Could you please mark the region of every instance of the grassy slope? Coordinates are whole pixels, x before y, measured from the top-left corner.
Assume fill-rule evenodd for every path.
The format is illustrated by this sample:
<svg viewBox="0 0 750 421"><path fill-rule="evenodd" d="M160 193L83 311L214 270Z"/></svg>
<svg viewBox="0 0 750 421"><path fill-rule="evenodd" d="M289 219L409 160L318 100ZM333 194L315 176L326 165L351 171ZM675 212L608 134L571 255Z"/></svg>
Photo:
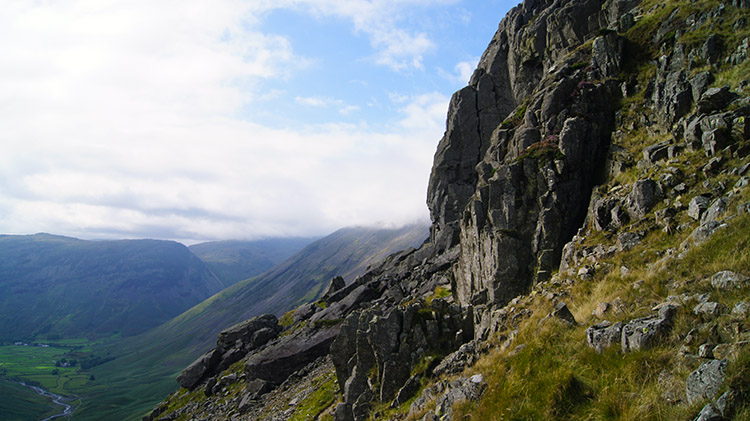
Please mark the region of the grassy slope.
<svg viewBox="0 0 750 421"><path fill-rule="evenodd" d="M169 393L177 388L175 376L198 356L214 346L218 331L259 314L270 312L280 315L302 303L316 298L333 275L343 275L349 282L364 271L368 265L396 251L421 244L428 234L427 226L411 226L397 230L387 230L363 228L351 228L343 229L313 243L294 256L263 275L237 283L166 323L141 335L121 341L112 346L100 348L97 352L119 357L115 360L92 369L101 387L83 390L92 398L84 400L83 406L76 414L76 419L124 419L141 417Z"/></svg>
<svg viewBox="0 0 750 421"><path fill-rule="evenodd" d="M622 420L643 419L663 420L692 419L705 402L692 405L666 398L684 399L685 379L703 360L680 356L678 350L685 345L693 355L702 343L733 343L749 339L742 332L750 323L749 318L727 314L714 318L698 317L691 312L696 300L689 300L679 309L673 329L664 341L652 349L622 355L617 345L600 355L586 346L584 332L587 327L600 321L591 314L598 303L620 300L624 303L622 310L606 317L611 321L625 321L652 314L651 308L673 294L706 294L729 309L750 295L750 288L727 292L713 289L707 279L715 272L728 269L750 275L750 215L737 216L730 221L730 228L721 230L703 245L688 252L684 259L667 258L660 264L654 264L678 247L697 224L681 214L676 224L691 223L688 231L667 233L653 228L653 211L645 220L622 229L651 231L638 247L599 261L612 270L598 272L592 280L576 282L572 289L557 281L538 286L537 290L561 293L580 325L571 327L552 319L540 324L541 318L552 310L552 304L539 293L526 297L518 305L531 309L533 315L519 326L514 344L504 351L497 348L472 368L468 374L484 373L488 387L481 401L459 405L455 419L614 419ZM648 52L647 41L659 23L678 5L684 8L683 14L692 13L696 7L715 7L719 2L684 2L671 2L654 16L649 16L627 34L633 44ZM683 154L675 164L688 174L689 197L682 199L686 203L692 196L708 191L701 183L700 168L707 160L702 152ZM730 365L727 383L747 392L750 378L750 350L745 346ZM736 89L740 80L747 77L748 62L736 67L725 67L719 72L716 85L728 83ZM631 133L622 143L631 156L640 157L643 148L659 140L647 137L642 133ZM747 27L741 31L723 33L712 27L725 41L730 52L737 41L748 35ZM604 191L622 182L631 182L640 177L657 175L658 167L647 174L632 172L609 182ZM614 236L599 233L586 239L583 246L614 245ZM630 64L639 79L646 80L653 71L646 62ZM727 211L731 216L737 204L750 200L750 192L746 188L741 195L734 197ZM721 182L730 187L739 177L723 173L711 179L714 186ZM741 13L731 9L720 29L730 27ZM736 419L750 419L750 407L746 401ZM635 118L643 109L631 99L625 102L638 111L623 118ZM742 163L726 155L724 168L731 169ZM701 38L687 33L682 41L688 43ZM622 275L619 267L627 267L631 272ZM526 345L518 353L511 352L520 344ZM643 9L648 11L653 2L644 2Z"/></svg>
<svg viewBox="0 0 750 421"><path fill-rule="evenodd" d="M41 419L61 412L62 407L52 403L50 399L41 396L29 388L15 383L0 380L0 408L0 420L4 421L17 420Z"/></svg>
<svg viewBox="0 0 750 421"><path fill-rule="evenodd" d="M141 333L168 320L221 290L223 286L201 261L179 243L150 240L108 241L85 241L64 237L39 234L31 236L0 236L0 340L83 337L100 338L118 334L125 336Z"/></svg>
<svg viewBox="0 0 750 421"><path fill-rule="evenodd" d="M200 258L221 280L226 286L230 286L240 281L254 277L270 269L301 250L317 238L273 238L254 241L223 241L202 243L190 246L190 251Z"/></svg>

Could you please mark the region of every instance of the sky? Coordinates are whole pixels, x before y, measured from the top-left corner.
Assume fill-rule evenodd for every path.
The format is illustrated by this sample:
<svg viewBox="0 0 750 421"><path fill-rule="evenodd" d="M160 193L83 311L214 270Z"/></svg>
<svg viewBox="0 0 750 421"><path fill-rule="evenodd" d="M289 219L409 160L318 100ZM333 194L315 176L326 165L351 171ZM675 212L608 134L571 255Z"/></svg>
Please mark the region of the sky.
<svg viewBox="0 0 750 421"><path fill-rule="evenodd" d="M0 25L0 234L28 234L43 232L89 239L152 238L193 243L212 240L325 235L347 225L394 226L429 220L425 194L434 152L443 133L450 95L465 85L503 16L517 2L505 0L58 0L5 0Z"/></svg>

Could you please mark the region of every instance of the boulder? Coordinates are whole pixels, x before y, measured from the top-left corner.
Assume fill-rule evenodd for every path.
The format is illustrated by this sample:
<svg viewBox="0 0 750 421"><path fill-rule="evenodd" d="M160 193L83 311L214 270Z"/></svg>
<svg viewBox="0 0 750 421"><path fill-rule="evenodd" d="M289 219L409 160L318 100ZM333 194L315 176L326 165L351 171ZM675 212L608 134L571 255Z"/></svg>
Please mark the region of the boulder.
<svg viewBox="0 0 750 421"><path fill-rule="evenodd" d="M201 356L189 366L183 370L177 378L177 382L184 388L191 389L200 383L201 380L217 366L221 360L221 353L215 349L214 349Z"/></svg>
<svg viewBox="0 0 750 421"><path fill-rule="evenodd" d="M686 381L686 393L689 404L692 404L701 400L713 398L717 393L721 387L725 379L726 374L727 360L711 360L703 364L689 375Z"/></svg>
<svg viewBox="0 0 750 421"><path fill-rule="evenodd" d="M667 158L670 145L670 141L663 141L652 145L645 148L643 152L643 159L652 164L660 160Z"/></svg>
<svg viewBox="0 0 750 421"><path fill-rule="evenodd" d="M706 211L701 217L701 225L706 225L713 222L719 222L721 217L725 211L728 206L729 201L725 198L721 197L713 201Z"/></svg>
<svg viewBox="0 0 750 421"><path fill-rule="evenodd" d="M263 314L265 315L257 316L221 331L218 336L217 343L217 348L223 350L229 349L235 346L238 340L244 343L250 343L255 332L264 328L268 328L276 332L280 332L283 328L278 325L278 320L275 315L271 314Z"/></svg>
<svg viewBox="0 0 750 421"><path fill-rule="evenodd" d="M653 346L664 336L668 333L671 327L671 319L660 317L649 317L632 320L623 327L621 341L622 352L626 353L628 352L647 349Z"/></svg>
<svg viewBox="0 0 750 421"><path fill-rule="evenodd" d="M693 313L697 315L716 316L722 314L723 310L722 305L716 302L703 302L705 303L700 303L696 305L693 309Z"/></svg>
<svg viewBox="0 0 750 421"><path fill-rule="evenodd" d="M335 339L339 332L338 326L320 329L308 328L301 329L297 333L282 337L279 341L248 357L245 363L245 369L248 379L262 379L277 385L283 383L289 375L304 367L318 358L328 354L331 342Z"/></svg>
<svg viewBox="0 0 750 421"><path fill-rule="evenodd" d="M623 323L619 322L613 324L605 320L586 329L585 333L587 345L594 349L596 352L601 353L612 345L621 342Z"/></svg>
<svg viewBox="0 0 750 421"><path fill-rule="evenodd" d="M731 92L728 84L719 88L711 88L705 91L700 97L696 105L698 113L709 114L715 111L719 111L726 107L730 102L736 98L736 94Z"/></svg>
<svg viewBox="0 0 750 421"><path fill-rule="evenodd" d="M719 271L711 277L711 284L714 288L726 290L738 289L748 285L748 281L750 277L731 271Z"/></svg>
<svg viewBox="0 0 750 421"><path fill-rule="evenodd" d="M633 219L642 219L662 198L662 192L660 186L656 181L649 179L644 179L635 182L631 191L626 200L626 206Z"/></svg>
<svg viewBox="0 0 750 421"><path fill-rule="evenodd" d="M704 195L700 195L692 198L688 206L688 216L696 220L700 220L703 214L708 208L711 202L710 196Z"/></svg>
<svg viewBox="0 0 750 421"><path fill-rule="evenodd" d="M328 285L321 295L322 298L324 299L332 295L346 286L344 279L340 276L335 276L337 277L332 278Z"/></svg>

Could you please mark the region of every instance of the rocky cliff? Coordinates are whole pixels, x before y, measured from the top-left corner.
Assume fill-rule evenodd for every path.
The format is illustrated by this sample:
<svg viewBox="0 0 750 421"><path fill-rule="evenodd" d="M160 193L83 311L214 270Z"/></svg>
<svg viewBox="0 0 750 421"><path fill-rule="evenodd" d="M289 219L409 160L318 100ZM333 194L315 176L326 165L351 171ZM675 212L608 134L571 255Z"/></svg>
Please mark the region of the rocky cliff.
<svg viewBox="0 0 750 421"><path fill-rule="evenodd" d="M282 317L280 333L224 372L209 368L200 374L200 379L158 406L151 417L282 419L450 419L466 413L479 418L646 418L700 416L705 420L747 416L750 364L747 300L750 260L746 254L749 203L750 101L747 89L750 2L659 2L643 0L527 0L507 13L467 86L452 96L446 131L437 148L426 199L433 219L430 241L420 248L397 253L347 287L333 281L322 298ZM224 346L211 351L218 362L229 357Z"/></svg>

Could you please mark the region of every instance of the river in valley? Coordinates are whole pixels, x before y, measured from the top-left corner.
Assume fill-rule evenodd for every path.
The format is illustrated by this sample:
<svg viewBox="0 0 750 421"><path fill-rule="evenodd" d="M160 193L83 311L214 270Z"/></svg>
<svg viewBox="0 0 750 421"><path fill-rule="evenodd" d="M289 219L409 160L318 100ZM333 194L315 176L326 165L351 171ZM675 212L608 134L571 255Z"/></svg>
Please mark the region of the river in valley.
<svg viewBox="0 0 750 421"><path fill-rule="evenodd" d="M43 419L42 421L46 421L62 417L67 417L71 415L74 410L72 406L64 402L65 397L56 394L48 391L40 387L36 386L28 385L20 381L18 384L31 388L39 394L43 396L52 398L52 402L63 407L63 411L60 413Z"/></svg>

